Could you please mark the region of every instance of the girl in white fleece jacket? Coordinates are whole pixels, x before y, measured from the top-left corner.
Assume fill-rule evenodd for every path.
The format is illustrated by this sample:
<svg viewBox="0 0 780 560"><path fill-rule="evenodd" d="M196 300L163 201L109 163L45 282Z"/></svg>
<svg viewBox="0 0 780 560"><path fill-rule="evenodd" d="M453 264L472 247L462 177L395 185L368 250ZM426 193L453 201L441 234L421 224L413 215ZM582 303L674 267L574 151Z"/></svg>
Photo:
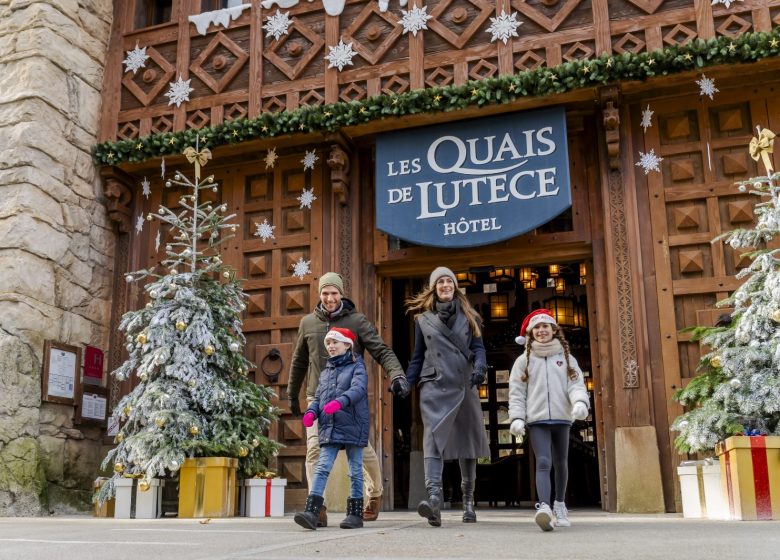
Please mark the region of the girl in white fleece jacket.
<svg viewBox="0 0 780 560"><path fill-rule="evenodd" d="M575 358L570 355L569 348L562 331L549 310L539 309L528 315L523 322L517 342L526 345L525 352L514 362L509 381L509 401L510 433L522 439L527 428L536 459L536 488L539 501L535 521L545 531L552 531L555 526L570 527L565 501L568 470L569 431L573 420L585 420L589 413L589 398L582 374ZM555 501L551 510L550 504L551 492L550 471L553 466L555 473Z"/></svg>

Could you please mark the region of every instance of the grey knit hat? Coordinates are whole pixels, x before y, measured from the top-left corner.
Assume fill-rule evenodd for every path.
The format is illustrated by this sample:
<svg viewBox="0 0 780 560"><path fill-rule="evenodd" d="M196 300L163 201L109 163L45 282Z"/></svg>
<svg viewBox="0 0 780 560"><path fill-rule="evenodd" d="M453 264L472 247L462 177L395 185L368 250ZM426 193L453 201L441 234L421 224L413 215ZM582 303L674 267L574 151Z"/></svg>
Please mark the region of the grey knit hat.
<svg viewBox="0 0 780 560"><path fill-rule="evenodd" d="M429 280L429 286L434 286L437 280L443 276L447 276L451 278L456 288L458 287L458 283L455 274L449 268L441 266L436 268L431 274Z"/></svg>
<svg viewBox="0 0 780 560"><path fill-rule="evenodd" d="M324 287L329 286L333 286L338 290L340 294L344 295L344 290L343 279L341 275L335 272L327 272L320 277L318 291L321 292Z"/></svg>

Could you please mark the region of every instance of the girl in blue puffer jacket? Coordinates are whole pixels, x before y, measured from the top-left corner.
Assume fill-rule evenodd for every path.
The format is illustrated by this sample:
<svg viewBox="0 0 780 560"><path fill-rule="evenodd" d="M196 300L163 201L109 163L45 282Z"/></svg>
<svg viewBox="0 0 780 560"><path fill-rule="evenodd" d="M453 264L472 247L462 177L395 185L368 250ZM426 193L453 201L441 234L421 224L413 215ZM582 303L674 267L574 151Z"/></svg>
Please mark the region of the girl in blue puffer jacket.
<svg viewBox="0 0 780 560"><path fill-rule="evenodd" d="M363 359L352 351L356 336L350 329L333 327L327 333L324 342L329 355L325 369L321 372L315 397L302 417L303 424L309 429L317 420L320 449L319 461L316 466L314 480L303 512L296 513L294 519L297 524L307 529L316 530L320 510L323 504L325 487L334 462L340 449L346 449L351 481L350 496L347 501L347 515L339 527L346 529L363 527L363 448L368 445L369 415L367 395L367 375Z"/></svg>

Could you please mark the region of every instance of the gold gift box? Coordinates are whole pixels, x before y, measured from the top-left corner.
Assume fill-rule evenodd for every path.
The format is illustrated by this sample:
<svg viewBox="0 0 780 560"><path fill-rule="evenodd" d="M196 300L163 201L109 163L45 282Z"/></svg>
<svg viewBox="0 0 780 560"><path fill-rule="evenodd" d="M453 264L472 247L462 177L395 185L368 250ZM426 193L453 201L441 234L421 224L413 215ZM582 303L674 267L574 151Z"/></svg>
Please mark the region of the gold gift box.
<svg viewBox="0 0 780 560"><path fill-rule="evenodd" d="M182 518L233 517L235 513L237 498L236 471L238 463L237 458L217 457L206 458L187 458L180 469L178 517Z"/></svg>
<svg viewBox="0 0 780 560"><path fill-rule="evenodd" d="M92 511L93 517L102 517L113 518L115 513L115 499L112 498L102 504L102 505L97 502L94 502ZM94 492L97 493L100 489L109 479L105 477L98 477L93 484Z"/></svg>

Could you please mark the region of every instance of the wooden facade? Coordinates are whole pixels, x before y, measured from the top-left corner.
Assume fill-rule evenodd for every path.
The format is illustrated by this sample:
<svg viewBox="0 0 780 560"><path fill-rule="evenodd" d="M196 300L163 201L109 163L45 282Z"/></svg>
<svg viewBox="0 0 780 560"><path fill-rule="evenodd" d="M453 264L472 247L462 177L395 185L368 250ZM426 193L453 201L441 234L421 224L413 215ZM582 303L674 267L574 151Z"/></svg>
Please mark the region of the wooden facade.
<svg viewBox="0 0 780 560"><path fill-rule="evenodd" d="M241 271L250 301L244 320L248 357L260 366L254 373L257 382L272 385L283 398L298 321L317 304L316 277L333 269L345 275L348 294L374 322L383 338L392 345L392 280L427 276L433 263L463 269L501 264L519 265L574 260L587 263L589 315L602 508L616 510L615 430L623 427L654 426L666 509L675 510L677 455L672 448L669 424L681 412L669 396L695 374L700 349L679 329L698 324L712 324L720 312L713 305L736 286L735 273L747 262L728 247L709 243L718 233L753 222L751 198L736 191L733 182L758 173L746 147L757 125L780 130L780 111L770 102L777 90L776 63L769 61L738 69L751 75L748 88L732 66L707 69L720 90L712 100L699 95L696 72L579 90L548 98L528 98L485 108L381 120L345 128L334 134L300 134L219 147L209 169L221 183L220 200L237 214L241 228L235 242L224 248L223 261ZM384 13L373 0L349 0L340 16L327 16L320 2L305 2L288 9L294 25L278 41L265 35L262 26L276 6L266 11L256 2L226 27L212 25L202 36L186 17L216 6L197 0L173 0L169 11L151 12L145 0L118 0L104 89L101 140L126 140L316 105L449 85L609 54L646 52L695 40L769 30L780 21L780 0L755 0L712 6L709 0L451 0L411 1L409 6L428 6L428 29L414 35L401 33L397 4ZM570 227L550 232L539 230L494 246L456 251L399 245L374 228L373 145L376 135L391 130L553 105L566 106L573 199ZM126 291L122 273L159 260L154 251L155 225L138 236L130 230L136 218L178 198L162 188L159 159L102 170L111 216L119 223L115 323L123 309L141 305L142 293ZM291 504L303 503L305 439L301 422L285 413L272 434L284 444L277 466L290 482ZM383 462L386 488L393 485L392 402L376 364L372 364L371 404L374 442ZM490 18L503 12L518 12L519 37L491 43ZM343 71L328 67L323 55L341 39L352 44L358 55ZM178 76L191 80L190 100L176 107L162 94ZM151 58L138 73L123 73L122 57L138 43ZM663 159L660 173L642 174L636 154L653 149ZM266 218L277 226L274 240L264 242L253 236L254 224ZM312 276L302 280L292 275L291 264L300 258L311 261ZM300 209L296 196L311 186L318 198L310 211ZM302 170L303 151L314 149L320 159L313 170ZM152 179L152 197L144 199L138 186L143 176ZM641 113L648 104L654 112L651 128L640 127ZM272 146L281 156L272 170L262 160ZM122 341L113 340L110 366L121 361ZM112 385L112 402L130 386ZM168 169L184 168L181 159L168 157ZM386 492L385 507L392 506L392 492ZM147 26L169 15L170 21Z"/></svg>

